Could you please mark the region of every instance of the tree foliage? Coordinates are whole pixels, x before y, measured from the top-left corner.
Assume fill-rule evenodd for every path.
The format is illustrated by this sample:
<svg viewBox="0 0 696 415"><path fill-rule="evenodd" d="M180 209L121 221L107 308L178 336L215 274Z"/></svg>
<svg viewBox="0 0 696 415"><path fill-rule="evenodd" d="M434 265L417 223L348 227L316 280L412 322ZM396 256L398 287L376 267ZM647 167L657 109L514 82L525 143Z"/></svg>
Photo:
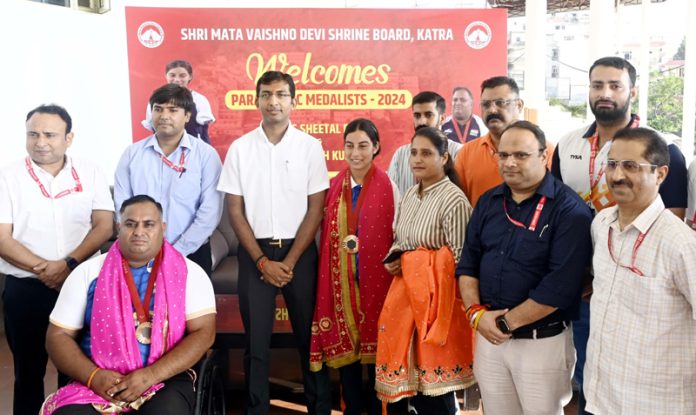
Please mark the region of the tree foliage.
<svg viewBox="0 0 696 415"><path fill-rule="evenodd" d="M682 129L683 87L684 83L683 78L676 76L663 76L659 74L653 74L650 84L648 102L648 117L650 126L660 131L672 133L680 136Z"/></svg>
<svg viewBox="0 0 696 415"><path fill-rule="evenodd" d="M677 51L673 57L672 59L675 60L684 60L685 58L685 39L684 37Z"/></svg>

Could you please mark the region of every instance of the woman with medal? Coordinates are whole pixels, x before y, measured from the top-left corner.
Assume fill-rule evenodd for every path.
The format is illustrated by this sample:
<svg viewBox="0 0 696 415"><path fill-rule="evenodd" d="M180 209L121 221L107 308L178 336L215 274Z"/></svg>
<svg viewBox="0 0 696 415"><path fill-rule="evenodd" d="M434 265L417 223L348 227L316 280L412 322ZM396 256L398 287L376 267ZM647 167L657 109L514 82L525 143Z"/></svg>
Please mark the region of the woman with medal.
<svg viewBox="0 0 696 415"><path fill-rule="evenodd" d="M464 242L465 231L472 209L466 197L457 185L452 161L447 151L447 137L439 130L428 126L417 130L411 142L410 167L419 183L407 190L401 201L394 228L394 241L384 261L386 270L395 276L384 304L378 325L378 350L376 368L376 388L379 398L385 402L395 402L408 396L419 415L459 413L453 391L467 388L474 383L471 366L473 358L471 339L472 335L462 304L454 273Z"/></svg>
<svg viewBox="0 0 696 415"><path fill-rule="evenodd" d="M373 160L380 152L379 134L374 124L366 119L356 119L347 125L344 134L345 159L348 166L332 179L326 199L324 220L322 226L317 292L311 341L310 370L319 371L325 363L328 367L339 368L345 414L361 414L364 408L368 414L381 414L381 406L374 392L375 361L377 341L377 322L392 276L385 270L381 261L392 243L392 225L398 198L398 190L385 173L374 165ZM367 395L364 398L363 365L368 365Z"/></svg>

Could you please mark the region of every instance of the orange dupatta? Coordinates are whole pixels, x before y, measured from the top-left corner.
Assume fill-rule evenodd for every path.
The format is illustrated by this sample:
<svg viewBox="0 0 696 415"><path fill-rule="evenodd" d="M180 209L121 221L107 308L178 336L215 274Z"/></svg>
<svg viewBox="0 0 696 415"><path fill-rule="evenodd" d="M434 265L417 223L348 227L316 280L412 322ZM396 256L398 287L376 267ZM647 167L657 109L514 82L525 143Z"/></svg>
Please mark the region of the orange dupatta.
<svg viewBox="0 0 696 415"><path fill-rule="evenodd" d="M376 373L376 388L379 399L386 402L395 402L405 397L413 396L419 393L430 396L436 396L468 387L474 383L472 368L473 355L471 330L464 312L454 276L454 258L448 246L435 251L422 248L403 254L401 258L402 277L393 278L379 321Z"/></svg>

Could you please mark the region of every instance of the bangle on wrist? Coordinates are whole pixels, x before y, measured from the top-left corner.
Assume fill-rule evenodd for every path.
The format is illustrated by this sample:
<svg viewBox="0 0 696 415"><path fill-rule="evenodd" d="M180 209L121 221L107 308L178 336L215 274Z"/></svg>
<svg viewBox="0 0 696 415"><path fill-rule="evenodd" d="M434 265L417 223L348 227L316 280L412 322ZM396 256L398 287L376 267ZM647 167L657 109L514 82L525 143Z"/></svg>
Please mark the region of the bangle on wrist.
<svg viewBox="0 0 696 415"><path fill-rule="evenodd" d="M479 311L475 316L472 327L474 331L477 331L479 322L482 316L486 311L487 310L483 309Z"/></svg>
<svg viewBox="0 0 696 415"><path fill-rule="evenodd" d="M259 259L256 265L259 270L259 271L263 272L264 267L268 261L268 259L265 255L260 258Z"/></svg>
<svg viewBox="0 0 696 415"><path fill-rule="evenodd" d="M87 381L86 385L88 389L91 389L91 385L94 378L97 372L101 370L101 368L100 367L96 367L91 373Z"/></svg>
<svg viewBox="0 0 696 415"><path fill-rule="evenodd" d="M262 254L256 258L255 261L254 260L256 266L258 266L260 260L266 256L265 254Z"/></svg>

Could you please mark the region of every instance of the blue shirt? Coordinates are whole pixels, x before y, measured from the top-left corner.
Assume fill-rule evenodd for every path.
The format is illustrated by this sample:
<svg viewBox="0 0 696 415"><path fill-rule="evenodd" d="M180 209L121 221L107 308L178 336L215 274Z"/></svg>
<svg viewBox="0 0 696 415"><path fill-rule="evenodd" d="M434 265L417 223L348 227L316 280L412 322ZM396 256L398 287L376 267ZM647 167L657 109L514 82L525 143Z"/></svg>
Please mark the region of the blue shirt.
<svg viewBox="0 0 696 415"><path fill-rule="evenodd" d="M166 238L179 252L186 256L196 251L207 241L220 221L222 210L223 195L216 190L222 167L218 154L210 145L185 133L176 149L167 159L174 165L178 165L183 151L185 171L180 173L166 165L160 157L163 153L154 135L144 140L133 144L126 149L120 160L115 173L114 196L116 211L118 212L123 202L134 195L146 194L162 204L165 222L167 223Z"/></svg>
<svg viewBox="0 0 696 415"><path fill-rule="evenodd" d="M512 309L529 298L541 304L558 308L555 312L544 318L519 329L524 331L543 326L551 322L574 319L577 315L580 298L582 281L590 265L592 249L590 228L592 216L589 208L574 191L548 172L534 195L518 204L512 200L510 188L504 183L486 192L477 203L467 228L465 244L456 272L457 276L465 275L479 278L480 304L490 304L492 309ZM535 231L527 230L542 195L547 198ZM523 229L513 224L505 214L503 199L505 199L509 216L527 226Z"/></svg>
<svg viewBox="0 0 696 415"><path fill-rule="evenodd" d="M92 359L91 350L91 322L94 294L98 277L90 283L88 290L87 303L85 311L85 316L83 328L81 332L80 346L82 350L88 358ZM139 268L131 268L136 288L137 288L141 301L143 302L150 274L147 265ZM144 366L146 366L150 351L150 345L138 343L141 357ZM153 291L149 309L154 311L154 304L155 294Z"/></svg>

